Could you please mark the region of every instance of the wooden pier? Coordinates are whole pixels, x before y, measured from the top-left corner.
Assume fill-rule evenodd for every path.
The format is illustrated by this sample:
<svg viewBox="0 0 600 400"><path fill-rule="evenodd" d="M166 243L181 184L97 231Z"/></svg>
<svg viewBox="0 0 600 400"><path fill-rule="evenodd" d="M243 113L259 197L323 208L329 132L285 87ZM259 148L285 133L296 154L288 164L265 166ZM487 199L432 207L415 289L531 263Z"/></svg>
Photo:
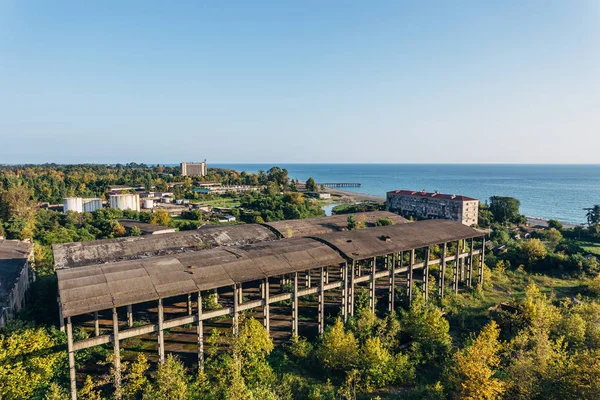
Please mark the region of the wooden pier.
<svg viewBox="0 0 600 400"><path fill-rule="evenodd" d="M355 183L349 182L351 183L345 182L335 182L331 183L320 183L317 185L332 188L351 187L361 187L361 183Z"/></svg>

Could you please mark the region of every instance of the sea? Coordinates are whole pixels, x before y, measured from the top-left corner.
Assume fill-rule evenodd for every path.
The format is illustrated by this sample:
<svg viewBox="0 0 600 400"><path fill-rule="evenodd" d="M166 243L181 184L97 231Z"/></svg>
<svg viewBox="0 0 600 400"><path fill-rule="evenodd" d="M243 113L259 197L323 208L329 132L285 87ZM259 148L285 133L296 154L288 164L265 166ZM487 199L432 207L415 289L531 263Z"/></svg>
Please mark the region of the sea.
<svg viewBox="0 0 600 400"><path fill-rule="evenodd" d="M548 219L553 218L571 224L586 223L586 208L600 203L600 165L541 165L489 164L482 165L468 164L288 164L281 164L209 164L209 167L227 168L239 171L256 172L276 166L287 169L290 177L304 181L311 177L318 183L331 182L349 182L362 184L357 188L342 188L346 190L381 196L385 196L385 192L400 189L435 191L445 193L470 196L484 202L494 195L516 197L521 203L521 213L529 217Z"/></svg>

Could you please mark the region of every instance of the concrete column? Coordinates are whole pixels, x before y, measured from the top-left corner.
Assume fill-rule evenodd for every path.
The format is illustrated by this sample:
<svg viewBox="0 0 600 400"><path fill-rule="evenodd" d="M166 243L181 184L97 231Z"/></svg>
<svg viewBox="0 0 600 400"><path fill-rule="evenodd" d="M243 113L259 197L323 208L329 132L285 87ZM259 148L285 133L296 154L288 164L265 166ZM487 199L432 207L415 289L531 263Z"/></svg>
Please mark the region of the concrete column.
<svg viewBox="0 0 600 400"><path fill-rule="evenodd" d="M442 298L444 297L444 292L446 265L447 247L447 243L444 243L442 250L441 264L440 269L440 275L438 281L438 293L441 299Z"/></svg>
<svg viewBox="0 0 600 400"><path fill-rule="evenodd" d="M188 315L192 316L192 296L190 292L187 296L187 309Z"/></svg>
<svg viewBox="0 0 600 400"><path fill-rule="evenodd" d="M199 370L202 371L204 370L204 352L203 335L204 337L203 328L203 323L202 316L203 312L202 307L202 296L200 290L198 293L197 314L198 313L197 337L198 343L198 362Z"/></svg>
<svg viewBox="0 0 600 400"><path fill-rule="evenodd" d="M329 284L329 267L325 267L325 283L328 284Z"/></svg>
<svg viewBox="0 0 600 400"><path fill-rule="evenodd" d="M356 274L356 264L357 264L356 260L353 260L348 273L348 276L350 280L349 287L349 293L348 300L349 312L350 316L355 316L355 296L356 286L355 282Z"/></svg>
<svg viewBox="0 0 600 400"><path fill-rule="evenodd" d="M67 331L67 344L68 352L69 372L70 380L71 396L71 400L77 400L76 375L75 362L73 344L73 338L71 318L69 316L67 319L66 333Z"/></svg>
<svg viewBox="0 0 600 400"><path fill-rule="evenodd" d="M115 398L120 400L121 396L121 374L120 351L120 344L119 335L118 318L117 309L113 307L113 334L114 356L114 374Z"/></svg>
<svg viewBox="0 0 600 400"><path fill-rule="evenodd" d="M474 240L475 239L471 238L470 243L470 248L468 262L467 281L467 285L468 287L472 287L473 264L474 252Z"/></svg>
<svg viewBox="0 0 600 400"><path fill-rule="evenodd" d="M413 285L413 268L415 260L415 249L411 249L410 252L410 257L408 269L407 280L407 292L409 303L413 302L412 301Z"/></svg>
<svg viewBox="0 0 600 400"><path fill-rule="evenodd" d="M460 263L460 241L456 241L456 252L454 266L453 285L453 289L455 293L458 293L458 286Z"/></svg>
<svg viewBox="0 0 600 400"><path fill-rule="evenodd" d="M133 317L132 306L130 303L126 308L127 312L127 316L128 326L129 328L133 327Z"/></svg>
<svg viewBox="0 0 600 400"><path fill-rule="evenodd" d="M163 363L165 359L164 336L164 316L163 301L159 297L158 302L158 345L159 363Z"/></svg>
<svg viewBox="0 0 600 400"><path fill-rule="evenodd" d="M239 305L243 304L243 289L242 284L241 282L238 286L238 303Z"/></svg>
<svg viewBox="0 0 600 400"><path fill-rule="evenodd" d="M423 288L425 301L428 301L429 297L429 266L430 250L430 246L428 246L425 250L425 258L424 263L423 278L424 282L423 283Z"/></svg>
<svg viewBox="0 0 600 400"><path fill-rule="evenodd" d="M233 311L232 326L232 330L234 335L237 336L239 331L239 317L238 313L239 304L238 299L239 301L239 289L237 284L233 284Z"/></svg>
<svg viewBox="0 0 600 400"><path fill-rule="evenodd" d="M262 292L263 302L263 324L268 333L270 332L270 310L269 299L270 295L269 278L266 278L263 284L262 283L263 288Z"/></svg>
<svg viewBox="0 0 600 400"><path fill-rule="evenodd" d="M478 283L483 286L483 280L484 280L483 276L485 257L485 237L483 237L482 240L482 247L478 268Z"/></svg>
<svg viewBox="0 0 600 400"><path fill-rule="evenodd" d="M346 261L342 267L342 309L343 321L347 323L348 315L348 264Z"/></svg>
<svg viewBox="0 0 600 400"><path fill-rule="evenodd" d="M64 332L65 330L64 319L62 311L62 304L59 297L58 299L57 297L59 316L59 327L61 332Z"/></svg>
<svg viewBox="0 0 600 400"><path fill-rule="evenodd" d="M371 268L371 272L370 293L370 308L372 313L375 313L376 297L376 265L377 257L373 257Z"/></svg>
<svg viewBox="0 0 600 400"><path fill-rule="evenodd" d="M96 337L100 335L99 322L99 316L97 311L95 312L94 313L94 327L95 335Z"/></svg>
<svg viewBox="0 0 600 400"><path fill-rule="evenodd" d="M325 272L323 266L320 270L319 294L318 297L319 302L318 317L318 332L320 336L324 333L325 299L325 293L324 289L325 281Z"/></svg>
<svg viewBox="0 0 600 400"><path fill-rule="evenodd" d="M310 270L306 272L305 279L305 284L306 288L311 288L311 270Z"/></svg>
<svg viewBox="0 0 600 400"><path fill-rule="evenodd" d="M295 272L294 275L293 292L292 315L292 335L298 336L298 321L299 313L298 308L299 310L298 299L298 272Z"/></svg>
<svg viewBox="0 0 600 400"><path fill-rule="evenodd" d="M388 309L389 313L394 311L394 303L395 277L394 270L396 266L398 254L396 253L392 255L391 261L388 256L386 259L386 266L389 270L389 286Z"/></svg>

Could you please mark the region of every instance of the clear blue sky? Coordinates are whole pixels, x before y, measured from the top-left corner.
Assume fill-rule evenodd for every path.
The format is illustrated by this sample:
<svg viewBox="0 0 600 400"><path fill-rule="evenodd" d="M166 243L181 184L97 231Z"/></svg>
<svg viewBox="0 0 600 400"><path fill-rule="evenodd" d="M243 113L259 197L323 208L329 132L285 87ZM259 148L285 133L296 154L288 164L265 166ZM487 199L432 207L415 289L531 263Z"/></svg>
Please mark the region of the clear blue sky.
<svg viewBox="0 0 600 400"><path fill-rule="evenodd" d="M600 0L530 1L256 1L52 1L0 0L0 163L43 162L172 162L207 159L211 162L469 162L600 163Z"/></svg>

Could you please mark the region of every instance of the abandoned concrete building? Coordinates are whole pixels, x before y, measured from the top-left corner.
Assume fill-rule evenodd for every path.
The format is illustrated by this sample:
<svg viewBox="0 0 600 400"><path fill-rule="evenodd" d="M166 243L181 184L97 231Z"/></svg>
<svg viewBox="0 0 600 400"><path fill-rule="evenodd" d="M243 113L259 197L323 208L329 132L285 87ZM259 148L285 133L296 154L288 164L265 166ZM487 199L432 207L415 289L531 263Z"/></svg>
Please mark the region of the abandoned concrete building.
<svg viewBox="0 0 600 400"><path fill-rule="evenodd" d="M180 164L181 170L181 176L197 176L201 177L207 175L207 166L206 161L200 162L183 162Z"/></svg>
<svg viewBox="0 0 600 400"><path fill-rule="evenodd" d="M75 368L75 351L111 343L115 355L113 359L114 385L120 388L121 346L127 343L125 339L143 336L155 341L159 363L165 360L166 345L174 329L185 329L195 337L194 354L201 369L204 362L205 323L228 324L236 335L242 313L260 319L271 336L283 324L288 324L289 334L305 334L309 328L322 335L326 323L339 314L345 320L353 315L357 290L368 290L371 310L375 312L395 311L398 295L410 302L419 287L424 298L443 297L446 290L457 291L483 282L485 240L481 232L453 221L422 221L410 223L401 217L387 212L353 214L365 223L363 229L347 231L347 215L257 224L206 227L198 230L136 237L54 245L53 249L57 271L61 328L66 329L72 400L77 398L77 372ZM73 335L74 325L88 328L91 337L75 341ZM217 295L218 308L205 309L202 298ZM393 219L393 225L375 227L375 222L382 217ZM312 309L315 321L299 317ZM447 268L453 272L451 282L445 282ZM291 310L291 314L278 312L282 309Z"/></svg>
<svg viewBox="0 0 600 400"><path fill-rule="evenodd" d="M21 310L25 303L27 290L30 286L30 282L35 278L31 265L33 258L33 246L31 243L14 240L6 240L0 237L0 328L4 327L11 318L13 318L15 313Z"/></svg>
<svg viewBox="0 0 600 400"><path fill-rule="evenodd" d="M423 191L396 190L387 192L386 201L387 210L398 214L408 218L423 219L447 219L459 222L465 225L470 226L476 225L478 221L478 214L479 200L461 195L442 194L437 192L431 193Z"/></svg>

